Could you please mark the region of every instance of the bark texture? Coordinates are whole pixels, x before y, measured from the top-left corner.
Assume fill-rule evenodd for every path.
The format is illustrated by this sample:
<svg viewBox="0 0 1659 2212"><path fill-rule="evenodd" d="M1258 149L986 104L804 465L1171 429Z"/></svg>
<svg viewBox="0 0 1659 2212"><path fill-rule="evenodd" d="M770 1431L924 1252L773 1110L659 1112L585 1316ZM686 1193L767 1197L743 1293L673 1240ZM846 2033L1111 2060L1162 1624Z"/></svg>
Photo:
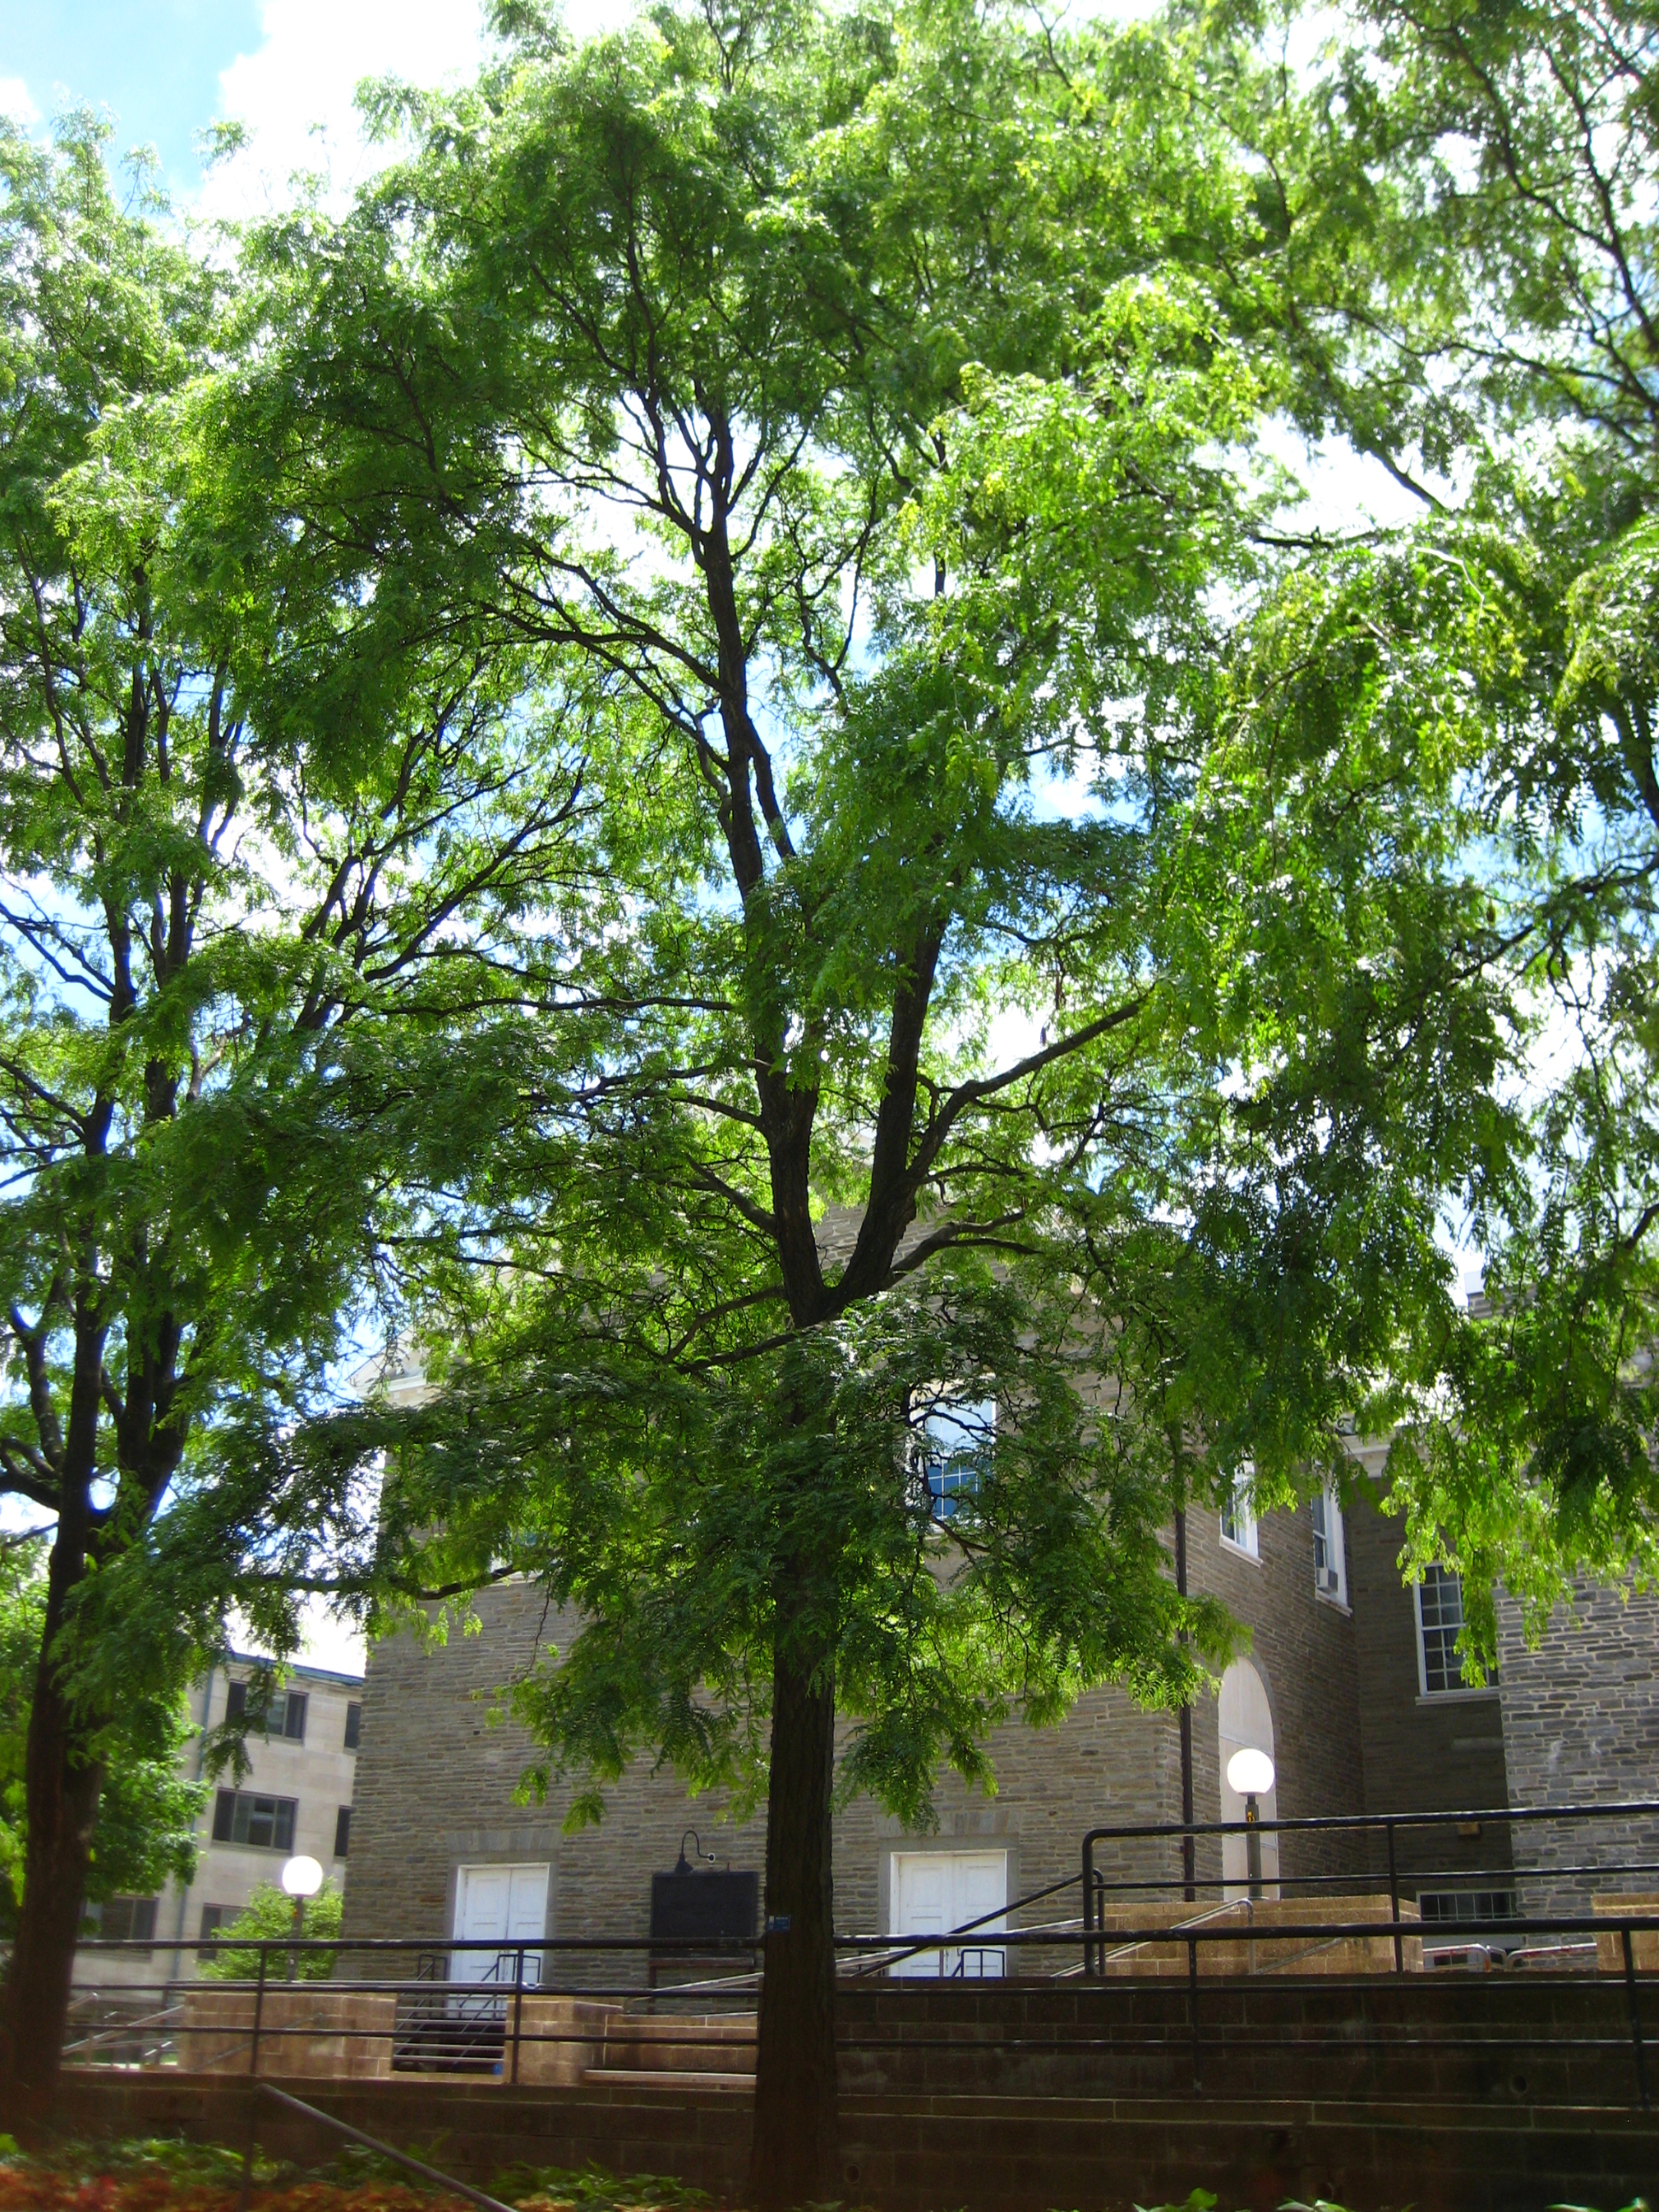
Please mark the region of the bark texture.
<svg viewBox="0 0 1659 2212"><path fill-rule="evenodd" d="M818 1666L781 1636L775 1656L766 1883L764 1972L759 2012L757 2081L749 2195L759 2212L842 2196L836 2044L831 1830L835 1718L834 1672L826 1660Z"/></svg>
<svg viewBox="0 0 1659 2212"><path fill-rule="evenodd" d="M44 2116L56 2087L65 2033L73 1969L102 1780L101 1765L82 1755L82 1733L61 1692L52 1656L72 1583L80 1579L78 1545L66 1560L61 1535L50 1570L46 1620L37 1669L26 1755L27 1824L24 1895L6 1985L7 2050L3 2082L9 2120L26 2126Z"/></svg>

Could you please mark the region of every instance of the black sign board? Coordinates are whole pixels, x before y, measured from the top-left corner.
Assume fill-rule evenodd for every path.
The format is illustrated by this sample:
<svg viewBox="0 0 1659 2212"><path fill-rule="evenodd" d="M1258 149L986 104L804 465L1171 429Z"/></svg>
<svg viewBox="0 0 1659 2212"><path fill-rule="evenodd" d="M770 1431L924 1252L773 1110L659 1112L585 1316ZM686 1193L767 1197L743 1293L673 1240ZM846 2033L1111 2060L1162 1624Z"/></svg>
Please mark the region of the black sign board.
<svg viewBox="0 0 1659 2212"><path fill-rule="evenodd" d="M650 1939L653 1941L703 1941L748 1940L754 1936L758 1899L758 1875L753 1871L696 1870L656 1874L652 1878Z"/></svg>

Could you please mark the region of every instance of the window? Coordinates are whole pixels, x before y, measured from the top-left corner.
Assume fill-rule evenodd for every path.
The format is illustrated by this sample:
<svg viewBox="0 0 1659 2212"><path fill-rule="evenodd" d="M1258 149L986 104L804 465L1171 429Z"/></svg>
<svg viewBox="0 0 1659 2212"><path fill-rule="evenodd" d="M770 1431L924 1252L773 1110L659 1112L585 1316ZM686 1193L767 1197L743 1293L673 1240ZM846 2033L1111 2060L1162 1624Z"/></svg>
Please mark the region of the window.
<svg viewBox="0 0 1659 2212"><path fill-rule="evenodd" d="M355 1751L358 1748L361 1726L362 1705L354 1701L348 1704L346 1710L343 1744L345 1750Z"/></svg>
<svg viewBox="0 0 1659 2212"><path fill-rule="evenodd" d="M1448 1694L1467 1688L1456 1640L1465 1623L1460 1580L1456 1574L1435 1563L1428 1567L1417 1590L1421 1687L1425 1695ZM1495 1674L1488 1676L1489 1683L1495 1681Z"/></svg>
<svg viewBox="0 0 1659 2212"><path fill-rule="evenodd" d="M921 1468L932 1519L943 1524L959 1516L975 1492L995 1438L995 1401L967 1401L936 1395L923 1420Z"/></svg>
<svg viewBox="0 0 1659 2212"><path fill-rule="evenodd" d="M304 1692L269 1692L264 1730L266 1736L301 1742L304 1741L308 1698ZM227 1717L231 1720L246 1720L250 1691L256 1687L254 1680L232 1681L228 1686Z"/></svg>
<svg viewBox="0 0 1659 2212"><path fill-rule="evenodd" d="M201 1940L207 1941L215 1937L228 1918L234 1917L231 1908L220 1905L206 1905L202 1907L199 1930Z"/></svg>
<svg viewBox="0 0 1659 2212"><path fill-rule="evenodd" d="M118 1896L104 1901L101 1908L100 1934L104 1940L149 1942L154 1939L158 1901L155 1897Z"/></svg>
<svg viewBox="0 0 1659 2212"><path fill-rule="evenodd" d="M334 1856L337 1859L343 1859L348 1856L351 1809L348 1805L337 1808L334 1845Z"/></svg>
<svg viewBox="0 0 1659 2212"><path fill-rule="evenodd" d="M1223 1504L1220 1513L1220 1536L1224 1546L1252 1559L1259 1558L1257 1525L1250 1498L1250 1488L1254 1474L1253 1462L1244 1462L1233 1475L1231 1495Z"/></svg>
<svg viewBox="0 0 1659 2212"><path fill-rule="evenodd" d="M287 1851L292 1849L296 1802L293 1800L229 1790L220 1790L216 1796L212 1840Z"/></svg>
<svg viewBox="0 0 1659 2212"><path fill-rule="evenodd" d="M1346 1582L1346 1548L1341 1509L1334 1491L1328 1487L1315 1496L1311 1503L1316 1589L1317 1595L1345 1606L1348 1602Z"/></svg>
<svg viewBox="0 0 1659 2212"><path fill-rule="evenodd" d="M1419 1896L1419 1912L1423 1922L1486 1922L1515 1917L1514 1893L1500 1890L1457 1892L1423 1892Z"/></svg>

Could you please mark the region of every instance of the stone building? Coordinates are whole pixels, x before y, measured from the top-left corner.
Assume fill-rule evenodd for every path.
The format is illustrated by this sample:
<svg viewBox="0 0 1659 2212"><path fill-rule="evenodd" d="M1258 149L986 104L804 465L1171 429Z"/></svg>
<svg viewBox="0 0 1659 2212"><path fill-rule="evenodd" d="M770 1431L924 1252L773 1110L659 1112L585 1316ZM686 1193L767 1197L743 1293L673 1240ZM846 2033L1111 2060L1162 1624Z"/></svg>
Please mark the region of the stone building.
<svg viewBox="0 0 1659 2212"><path fill-rule="evenodd" d="M1192 1723L1194 1811L1198 1822L1239 1821L1245 1809L1224 1779L1228 1757L1246 1746L1269 1753L1277 1773L1262 1818L1402 1815L1393 1834L1330 1831L1264 1839L1262 1875L1295 1896L1387 1885L1390 1855L1400 1893L1433 1922L1583 1908L1595 1878L1562 1875L1566 1865L1659 1861L1659 1829L1481 1819L1511 1808L1659 1797L1659 1601L1593 1592L1530 1653L1506 1610L1496 1681L1468 1687L1455 1646L1463 1615L1456 1577L1434 1571L1416 1588L1401 1579L1401 1524L1379 1510L1386 1446L1358 1443L1350 1493L1254 1518L1242 1499L1224 1513L1196 1507L1187 1516L1189 1587L1218 1595L1250 1633L1248 1649ZM405 1633L374 1647L365 1682L347 1936L420 1939L647 1936L653 1877L676 1867L688 1826L722 1867L762 1877L764 1815L738 1825L712 1796L689 1802L672 1776L636 1766L610 1793L602 1825L566 1835L568 1788L538 1805L516 1794L534 1747L495 1706L496 1691L573 1632L531 1585L508 1581L478 1597L480 1632L434 1648ZM1058 1729L1007 1724L992 1739L998 1794L989 1798L943 1778L935 1832L912 1835L866 1800L837 1814L833 1849L836 1927L849 1933L921 1935L957 1926L1076 1875L1085 1831L1176 1824L1182 1811L1179 1723L1109 1689L1085 1696ZM1104 1841L1096 1856L1109 1880L1166 1886L1141 1892L1182 1910L1179 1853L1169 1838ZM1247 1874L1242 1838L1199 1844L1200 1902L1237 1893ZM422 1395L418 1371L370 1374L397 1403ZM1077 1910L1075 1892L1012 1917L1025 1924ZM987 1944L967 1969L1002 1972L1008 1958ZM1446 1825L1413 1827L1410 1814L1468 1814ZM825 1220L830 1248L848 1224Z"/></svg>
<svg viewBox="0 0 1659 2212"><path fill-rule="evenodd" d="M351 1835L363 1678L301 1662L286 1668L266 1703L268 1727L246 1737L250 1771L239 1783L228 1778L210 1790L199 1820L196 1877L185 1889L170 1883L158 1896L116 1898L93 1910L91 1932L107 1937L154 1942L151 1954L79 1953L76 1982L108 1987L193 1978L198 1966L194 1942L212 1936L238 1912L259 1885L277 1881L286 1859L299 1853L315 1857L337 1887L343 1882ZM191 1717L198 1731L186 1746L183 1761L194 1779L203 1776L204 1732L244 1707L264 1662L234 1653L228 1665L212 1669L191 1696Z"/></svg>
<svg viewBox="0 0 1659 2212"><path fill-rule="evenodd" d="M610 1793L602 1825L566 1835L567 1790L537 1805L515 1799L533 1746L494 1709L495 1690L570 1632L530 1584L507 1582L477 1599L480 1632L433 1649L402 1634L373 1649L365 1682L349 1936L514 1938L647 1935L653 1877L675 1867L688 1825L725 1868L763 1872L763 1818L734 1825L711 1797L689 1802L671 1777L636 1767ZM1508 1797L1500 1689L1468 1690L1449 1653L1457 1613L1455 1581L1421 1601L1399 1577L1399 1526L1368 1506L1363 1477L1346 1516L1332 1499L1261 1517L1194 1510L1188 1518L1190 1587L1218 1594L1250 1632L1249 1649L1193 1721L1194 1796L1198 1820L1239 1820L1244 1809L1225 1783L1226 1757L1246 1743L1270 1753L1278 1771L1263 1817L1501 1808ZM922 1933L953 1926L1075 1874L1085 1829L1173 1823L1181 1818L1180 1734L1175 1716L1142 1712L1125 1693L1091 1693L1053 1730L1011 1723L992 1741L999 1793L990 1798L944 1778L935 1832L911 1835L866 1800L838 1814L835 1838L836 1925L850 1933ZM1450 1917L1460 1897L1508 1889L1508 1835L1490 1823L1461 1831L1401 1832L1396 1844L1403 1893ZM1264 1875L1374 1878L1382 1874L1376 1839L1340 1834L1268 1841ZM1129 1838L1100 1847L1109 1877L1173 1882L1181 1866L1168 1841ZM1212 1899L1244 1877L1242 1850L1229 1841L1227 1861L1206 1841L1197 1869ZM1006 1962L990 1954L973 1963L994 1972Z"/></svg>

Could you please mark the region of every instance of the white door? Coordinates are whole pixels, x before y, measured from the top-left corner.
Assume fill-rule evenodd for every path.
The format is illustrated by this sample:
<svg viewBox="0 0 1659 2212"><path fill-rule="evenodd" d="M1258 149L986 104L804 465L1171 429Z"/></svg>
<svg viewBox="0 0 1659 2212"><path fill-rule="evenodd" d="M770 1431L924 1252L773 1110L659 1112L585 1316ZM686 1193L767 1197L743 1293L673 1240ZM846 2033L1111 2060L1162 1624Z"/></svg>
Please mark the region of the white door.
<svg viewBox="0 0 1659 2212"><path fill-rule="evenodd" d="M540 1943L545 1936L549 1866L541 1864L460 1866L458 1872L453 1934L457 1939L500 1941L513 1947L521 1942ZM513 1984L516 1971L516 1949L495 1952L482 1949L452 1953L451 1980ZM525 1960L525 1979L528 1984L539 1980L540 1954L531 1954Z"/></svg>
<svg viewBox="0 0 1659 2212"><path fill-rule="evenodd" d="M1006 1850L966 1852L932 1851L895 1853L891 1862L890 1934L914 1936L945 1934L990 1914L963 1945L926 1951L896 1963L891 1970L896 1975L935 1978L999 1978L1006 1972L1006 1951L989 1939L1006 1928L1007 1856Z"/></svg>

